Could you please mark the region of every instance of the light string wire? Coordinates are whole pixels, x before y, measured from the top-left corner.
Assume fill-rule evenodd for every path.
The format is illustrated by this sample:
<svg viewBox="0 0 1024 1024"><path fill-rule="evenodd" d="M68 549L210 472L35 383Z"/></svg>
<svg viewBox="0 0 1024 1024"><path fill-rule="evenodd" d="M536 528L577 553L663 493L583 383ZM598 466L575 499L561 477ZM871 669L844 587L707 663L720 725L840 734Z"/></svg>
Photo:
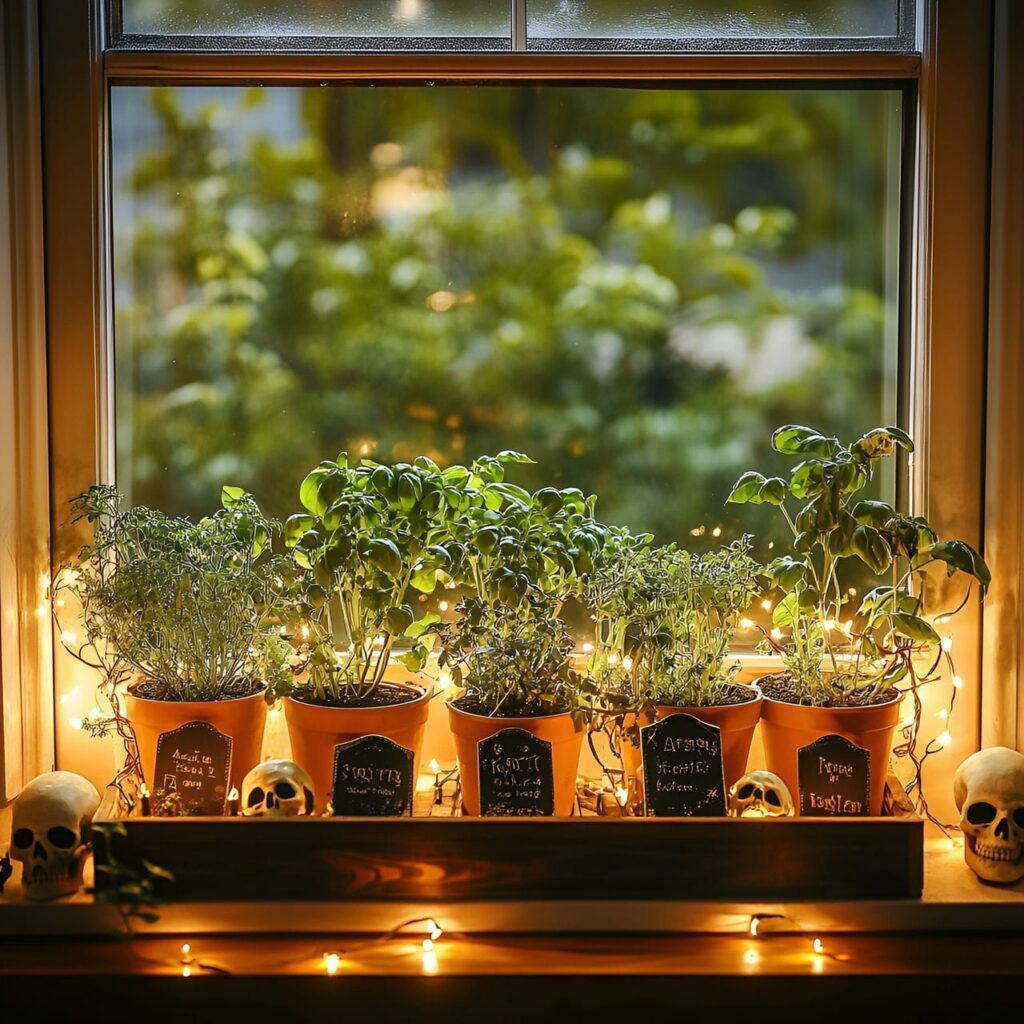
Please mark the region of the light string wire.
<svg viewBox="0 0 1024 1024"><path fill-rule="evenodd" d="M777 913L759 913L750 916L746 932L752 939L761 939L771 935L776 935L781 937L791 934L792 931L763 933L760 926L763 921L783 921L789 924L802 938L810 939L811 949L814 955L825 957L836 962L848 962L851 958L849 954L839 954L831 952L827 949L819 936L813 935L796 919L787 914Z"/></svg>

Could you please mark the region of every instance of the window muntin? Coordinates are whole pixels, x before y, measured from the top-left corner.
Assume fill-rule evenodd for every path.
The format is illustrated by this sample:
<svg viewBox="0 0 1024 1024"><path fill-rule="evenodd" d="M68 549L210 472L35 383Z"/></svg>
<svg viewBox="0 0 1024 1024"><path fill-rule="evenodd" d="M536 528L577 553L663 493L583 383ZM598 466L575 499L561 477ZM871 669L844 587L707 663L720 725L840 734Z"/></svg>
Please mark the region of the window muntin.
<svg viewBox="0 0 1024 1024"><path fill-rule="evenodd" d="M299 479L316 461L344 449L386 462L428 454L443 463L510 446L539 460L532 483L555 482L598 492L604 517L694 545L753 529L767 545L773 518L744 506L722 507L738 472L763 460L772 427L801 420L848 435L895 418L901 93L891 90L744 90L522 85L499 87L179 88L116 87L112 92L118 482L132 500L192 514L210 508L225 481L251 488L276 515L294 509Z"/></svg>

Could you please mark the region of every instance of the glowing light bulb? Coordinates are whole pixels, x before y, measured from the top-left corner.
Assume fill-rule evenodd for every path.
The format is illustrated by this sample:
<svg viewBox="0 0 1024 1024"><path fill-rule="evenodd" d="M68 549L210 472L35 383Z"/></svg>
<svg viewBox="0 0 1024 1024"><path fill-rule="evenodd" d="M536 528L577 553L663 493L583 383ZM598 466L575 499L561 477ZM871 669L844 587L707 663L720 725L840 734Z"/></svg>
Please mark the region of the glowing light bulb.
<svg viewBox="0 0 1024 1024"><path fill-rule="evenodd" d="M628 790L623 787L618 787L615 791L615 797L620 806L625 806L628 799Z"/></svg>
<svg viewBox="0 0 1024 1024"><path fill-rule="evenodd" d="M429 763L429 767L431 772L436 775L440 772L440 767L439 763L436 759L432 759Z"/></svg>
<svg viewBox="0 0 1024 1024"><path fill-rule="evenodd" d="M942 720L947 720L949 717L949 711L946 709L940 709L937 713L937 717Z"/></svg>
<svg viewBox="0 0 1024 1024"><path fill-rule="evenodd" d="M627 656L622 659L622 663L623 667L626 671L630 671L632 667L633 663L631 658Z"/></svg>
<svg viewBox="0 0 1024 1024"><path fill-rule="evenodd" d="M187 978L191 977L191 967L185 964L182 968L181 975L183 978Z"/></svg>
<svg viewBox="0 0 1024 1024"><path fill-rule="evenodd" d="M963 687L963 682L962 678L958 675L954 675L952 678L952 684L954 688L959 689Z"/></svg>
<svg viewBox="0 0 1024 1024"><path fill-rule="evenodd" d="M759 917L753 916L750 920L748 928L748 932L751 937L757 937L760 921Z"/></svg>
<svg viewBox="0 0 1024 1024"><path fill-rule="evenodd" d="M443 931L433 919L428 919L427 926L430 933L430 937L433 941L437 941L443 935Z"/></svg>
<svg viewBox="0 0 1024 1024"><path fill-rule="evenodd" d="M748 629L752 628L755 624L752 620L746 617L741 618L739 625L743 629Z"/></svg>
<svg viewBox="0 0 1024 1024"><path fill-rule="evenodd" d="M948 653L952 650L953 644L953 636L947 636L942 638L941 643L941 647L944 652Z"/></svg>
<svg viewBox="0 0 1024 1024"><path fill-rule="evenodd" d="M68 724L73 728L79 730L83 728L83 723L82 719L76 717L72 717L68 719Z"/></svg>
<svg viewBox="0 0 1024 1024"><path fill-rule="evenodd" d="M856 597L858 592L855 587L851 587L847 590L850 597Z"/></svg>
<svg viewBox="0 0 1024 1024"><path fill-rule="evenodd" d="M761 607L766 611L770 611L773 606L772 601L768 599L761 600Z"/></svg>
<svg viewBox="0 0 1024 1024"><path fill-rule="evenodd" d="M831 631L835 629L837 624L834 619L826 619L824 622L824 630Z"/></svg>
<svg viewBox="0 0 1024 1024"><path fill-rule="evenodd" d="M783 632L780 628L776 627L771 630L771 637L776 640L780 640L783 639Z"/></svg>
<svg viewBox="0 0 1024 1024"><path fill-rule="evenodd" d="M749 948L744 955L744 960L747 965L755 965L760 961L760 957L757 951Z"/></svg>
<svg viewBox="0 0 1024 1024"><path fill-rule="evenodd" d="M821 939L816 936L813 941L813 949L816 954L822 954L824 951L824 946Z"/></svg>
<svg viewBox="0 0 1024 1024"><path fill-rule="evenodd" d="M60 637L62 643L68 646L73 646L77 641L77 634L71 630L65 630L61 632Z"/></svg>
<svg viewBox="0 0 1024 1024"><path fill-rule="evenodd" d="M429 953L433 951L434 945L433 941L429 938L425 938L422 943L422 949L424 953Z"/></svg>
<svg viewBox="0 0 1024 1024"><path fill-rule="evenodd" d="M590 642L586 642L582 645L582 649L584 653L589 653L593 651L594 645Z"/></svg>
<svg viewBox="0 0 1024 1024"><path fill-rule="evenodd" d="M323 958L325 970L328 976L333 976L337 973L341 960L339 954L335 953L325 953Z"/></svg>
<svg viewBox="0 0 1024 1024"><path fill-rule="evenodd" d="M309 638L310 634L309 628L305 623L300 628L300 635L304 640Z"/></svg>
<svg viewBox="0 0 1024 1024"><path fill-rule="evenodd" d="M913 716L908 716L900 723L900 728L904 729L912 727L915 723L915 720Z"/></svg>
<svg viewBox="0 0 1024 1024"><path fill-rule="evenodd" d="M182 944L180 951L181 957L183 961L187 961L190 957L191 951L190 943L187 942ZM148 792L144 795L148 795Z"/></svg>
<svg viewBox="0 0 1024 1024"><path fill-rule="evenodd" d="M937 740L941 746L948 747L952 742L953 738L949 730L944 730L937 738Z"/></svg>
<svg viewBox="0 0 1024 1024"><path fill-rule="evenodd" d="M716 526L711 532L713 537L717 538L717 537L721 536L722 532L722 528L720 526Z"/></svg>
<svg viewBox="0 0 1024 1024"><path fill-rule="evenodd" d="M619 659L617 654L613 653L608 657L609 664L613 665L618 663Z"/></svg>
<svg viewBox="0 0 1024 1024"><path fill-rule="evenodd" d="M772 550L774 547L774 541L770 541L768 545L768 550Z"/></svg>
<svg viewBox="0 0 1024 1024"><path fill-rule="evenodd" d="M445 600L441 600L438 605L440 612L445 612L449 610L449 602Z"/></svg>

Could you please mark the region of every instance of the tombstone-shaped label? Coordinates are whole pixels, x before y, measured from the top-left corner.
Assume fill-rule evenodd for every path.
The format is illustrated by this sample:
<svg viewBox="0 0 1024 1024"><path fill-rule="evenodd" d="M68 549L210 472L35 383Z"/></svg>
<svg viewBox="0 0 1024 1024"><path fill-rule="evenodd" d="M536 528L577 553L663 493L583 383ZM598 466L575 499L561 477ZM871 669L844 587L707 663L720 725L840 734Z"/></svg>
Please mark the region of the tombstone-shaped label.
<svg viewBox="0 0 1024 1024"><path fill-rule="evenodd" d="M480 814L486 816L550 816L554 814L554 787L551 743L541 739L520 728L508 728L478 742L478 760L480 787Z"/></svg>
<svg viewBox="0 0 1024 1024"><path fill-rule="evenodd" d="M641 729L641 736L646 814L650 816L687 816L700 817L723 816L727 814L720 729L686 714L676 714Z"/></svg>
<svg viewBox="0 0 1024 1024"><path fill-rule="evenodd" d="M334 752L332 803L334 816L355 816L366 817L411 815L413 807L414 779L414 752L383 736L369 735L335 746Z"/></svg>
<svg viewBox="0 0 1024 1024"><path fill-rule="evenodd" d="M168 799L168 804L183 814L215 816L224 814L230 775L233 740L208 722L194 721L162 734L158 738L154 775L151 784L156 793Z"/></svg>
<svg viewBox="0 0 1024 1024"><path fill-rule="evenodd" d="M857 746L838 734L829 734L798 750L798 769L800 812L801 816L852 816L869 815L870 770L870 751Z"/></svg>

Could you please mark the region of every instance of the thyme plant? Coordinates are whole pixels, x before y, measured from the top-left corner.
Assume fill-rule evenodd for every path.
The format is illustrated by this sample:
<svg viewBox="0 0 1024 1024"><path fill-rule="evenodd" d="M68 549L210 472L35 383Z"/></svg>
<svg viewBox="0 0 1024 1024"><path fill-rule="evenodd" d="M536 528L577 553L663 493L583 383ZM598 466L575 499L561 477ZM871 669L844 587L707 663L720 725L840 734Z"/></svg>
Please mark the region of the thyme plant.
<svg viewBox="0 0 1024 1024"><path fill-rule="evenodd" d="M738 669L738 662L727 666L729 648L741 616L760 593L760 567L751 556L748 537L704 554L696 554L674 547L648 547L648 536L621 542L594 574L586 588L586 599L594 609L594 637L590 662L592 674L603 681L616 710L650 710L654 705L707 706L720 703Z"/></svg>
<svg viewBox="0 0 1024 1024"><path fill-rule="evenodd" d="M773 611L773 632L767 635L765 646L781 655L788 677L789 698L810 705L871 704L885 698L906 679L912 688L931 679L942 655L939 637L928 614L929 568L941 564L948 576L965 575L969 587L959 607L965 603L974 582L985 592L992 575L979 554L964 541L940 541L925 517L904 515L887 502L857 498L881 463L901 450L913 451L913 442L905 432L893 427L876 427L848 446L805 426L786 426L775 431L771 442L778 453L801 459L786 479L747 472L737 481L727 501L775 505L793 535L793 553L778 557L766 568L770 581L783 595ZM845 585L843 569L852 559L863 563L875 577L875 584L854 609L854 591ZM928 659L933 665L920 677L915 663Z"/></svg>
<svg viewBox="0 0 1024 1024"><path fill-rule="evenodd" d="M77 656L104 669L107 678L134 675L141 695L173 701L206 701L248 695L267 683L268 700L291 672L287 659L291 649L280 633L297 582L289 559L272 553L271 542L281 525L263 516L253 498L238 488L223 488L223 508L197 522L169 516L143 505L124 510L115 488L97 485L73 501L74 521L87 520L93 526L93 538L81 551L77 566L59 573L53 597L57 602L72 594L80 604L83 640L63 634Z"/></svg>

